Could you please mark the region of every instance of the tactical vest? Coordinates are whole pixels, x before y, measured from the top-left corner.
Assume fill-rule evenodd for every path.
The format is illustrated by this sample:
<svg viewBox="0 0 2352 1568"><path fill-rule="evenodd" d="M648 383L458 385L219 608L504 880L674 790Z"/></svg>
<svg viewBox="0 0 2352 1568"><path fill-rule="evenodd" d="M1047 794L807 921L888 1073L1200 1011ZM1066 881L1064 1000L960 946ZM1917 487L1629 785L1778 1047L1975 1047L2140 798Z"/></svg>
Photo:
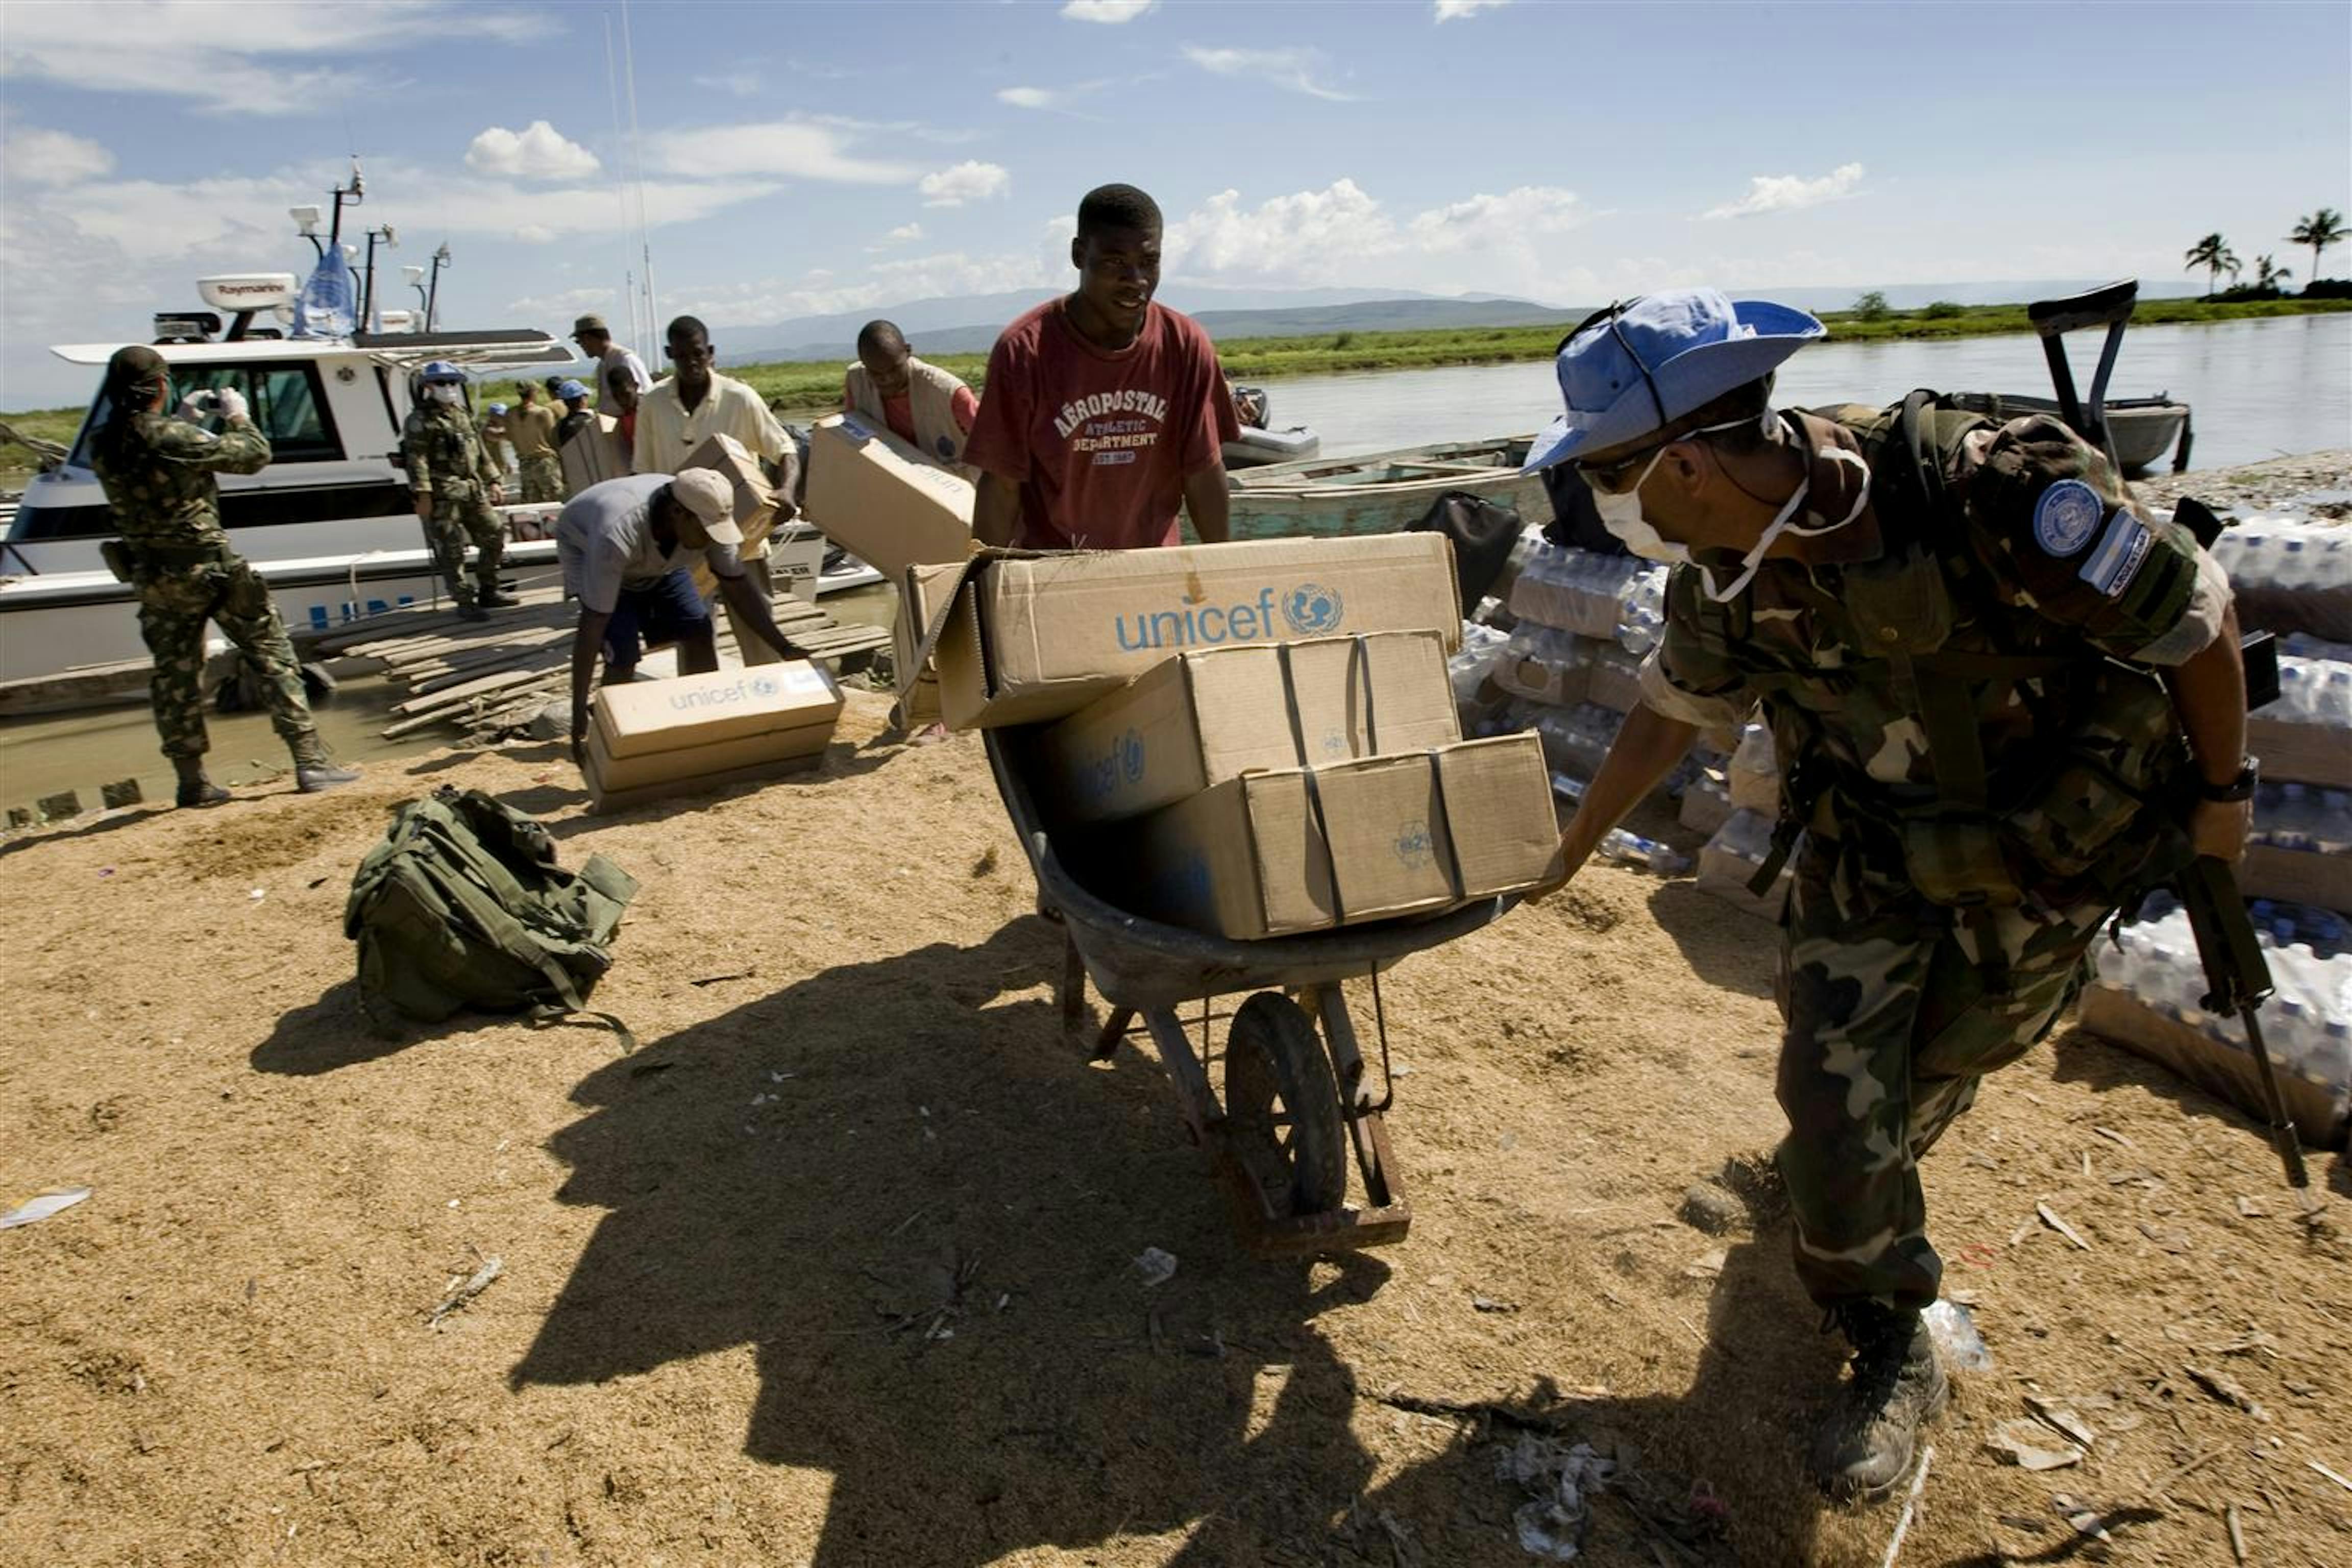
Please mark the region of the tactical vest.
<svg viewBox="0 0 2352 1568"><path fill-rule="evenodd" d="M2000 601L1969 542L1969 519L1947 483L1969 436L1994 426L1917 392L1895 409L1822 410L1856 437L1872 469L1872 501L1886 546L1880 560L1841 567L1840 601L1854 632L1843 671L1885 681L1920 727L1932 786L1894 785L1859 773L1821 743L1820 720L1793 696L1809 676L1765 673L1750 682L1765 701L1786 773L1782 818L1757 888L1768 888L1801 830L1868 840L1928 902L1963 910L2014 906L2031 893L2054 901L2123 900L2187 862L2179 813L2190 760L2168 689L2153 672L2108 658L2069 628ZM2030 755L1990 770L1983 743L1980 696L1989 682L2007 688L2032 716ZM1974 647L1950 646L1962 626Z"/></svg>

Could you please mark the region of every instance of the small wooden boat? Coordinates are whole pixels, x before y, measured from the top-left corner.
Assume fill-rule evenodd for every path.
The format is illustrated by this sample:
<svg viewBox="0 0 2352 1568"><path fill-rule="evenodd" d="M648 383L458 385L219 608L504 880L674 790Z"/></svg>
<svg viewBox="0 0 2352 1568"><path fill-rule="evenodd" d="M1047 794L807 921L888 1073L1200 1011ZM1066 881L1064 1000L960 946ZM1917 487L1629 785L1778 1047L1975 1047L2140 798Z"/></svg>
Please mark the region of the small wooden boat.
<svg viewBox="0 0 2352 1568"><path fill-rule="evenodd" d="M2127 473L2136 474L2155 468L2168 450L2173 453L2172 471L2180 472L2187 467L2192 437L2189 406L2160 394L2153 397L2107 399L2103 405L2116 457ZM2060 405L2053 398L2006 394L1958 394L1952 400L1960 406L2000 421L2033 414L2060 415Z"/></svg>
<svg viewBox="0 0 2352 1568"><path fill-rule="evenodd" d="M1348 458L1320 458L1258 467L1229 474L1231 538L1240 540L1296 536L1345 536L1400 531L1423 515L1441 495L1460 490L1516 510L1532 521L1549 517L1539 474L1521 474L1533 437L1517 436L1478 441L1435 444Z"/></svg>

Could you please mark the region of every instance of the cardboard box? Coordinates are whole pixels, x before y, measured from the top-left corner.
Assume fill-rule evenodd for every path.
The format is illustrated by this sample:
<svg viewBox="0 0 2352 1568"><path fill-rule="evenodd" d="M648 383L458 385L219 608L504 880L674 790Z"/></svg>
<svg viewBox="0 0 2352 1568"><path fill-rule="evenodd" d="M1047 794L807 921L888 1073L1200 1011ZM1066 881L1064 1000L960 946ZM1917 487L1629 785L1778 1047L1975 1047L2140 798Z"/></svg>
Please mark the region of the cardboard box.
<svg viewBox="0 0 2352 1568"><path fill-rule="evenodd" d="M1066 716L1175 654L1196 648L1384 631L1436 630L1449 653L1458 643L1460 624L1451 543L1441 533L1412 532L1332 539L1289 539L1124 552L1058 552L983 550L930 585L924 649L936 663L944 713L950 729L1045 721Z"/></svg>
<svg viewBox="0 0 2352 1568"><path fill-rule="evenodd" d="M2237 877L2244 897L2298 902L2352 915L2352 855L2282 847L2274 845L2249 844Z"/></svg>
<svg viewBox="0 0 2352 1568"><path fill-rule="evenodd" d="M594 484L628 475L632 470L632 456L620 440L617 421L604 414L592 414L592 424L561 447L558 458L567 500Z"/></svg>
<svg viewBox="0 0 2352 1568"><path fill-rule="evenodd" d="M2299 782L2332 788L2352 788L2352 731L2318 722L2295 722L2273 714L2282 703L2247 714L2245 751L2261 759L2261 774L2265 780Z"/></svg>
<svg viewBox="0 0 2352 1568"><path fill-rule="evenodd" d="M1543 880L1557 858L1559 833L1539 743L1530 735L1460 742L1415 755L1363 759L1312 770L1295 768L1244 774L1109 831L1124 849L1124 882L1104 896L1153 918L1237 940L1252 940L1437 911L1468 901L1529 888Z"/></svg>
<svg viewBox="0 0 2352 1568"><path fill-rule="evenodd" d="M625 795L631 804L662 788L698 788L756 770L818 757L829 742L845 700L827 673L807 661L790 662L604 688L595 699L586 774L593 803L602 805Z"/></svg>
<svg viewBox="0 0 2352 1568"><path fill-rule="evenodd" d="M1060 825L1111 821L1157 809L1250 771L1325 764L1378 754L1416 752L1461 740L1442 638L1434 632L1399 632L1264 646L1197 650L1171 658L1043 732L1034 753L1032 780Z"/></svg>
<svg viewBox="0 0 2352 1568"><path fill-rule="evenodd" d="M852 413L822 420L812 429L806 504L807 516L835 542L897 581L912 565L959 563L968 554L975 489L971 482L925 458L916 447Z"/></svg>
<svg viewBox="0 0 2352 1568"><path fill-rule="evenodd" d="M718 473L729 482L733 494L732 518L744 535L740 553L747 557L755 554L764 544L779 516L775 492L767 481L757 458L735 438L721 432L706 439L680 464L678 472L702 468ZM716 591L716 577L699 558L690 569L698 591L708 602Z"/></svg>
<svg viewBox="0 0 2352 1568"><path fill-rule="evenodd" d="M924 636L933 607L944 605L953 594L961 571L955 565L920 565L908 568L899 578L897 612L893 623L893 661L900 726L915 732L940 721L942 713L937 669L923 649Z"/></svg>
<svg viewBox="0 0 2352 1568"><path fill-rule="evenodd" d="M590 750L592 768L583 773L590 795L586 810L593 815L607 815L688 795L709 794L741 783L762 782L813 770L824 760L822 751L782 757L726 771L652 782L635 788L618 789L604 786L593 770L594 754L593 739Z"/></svg>
<svg viewBox="0 0 2352 1568"><path fill-rule="evenodd" d="M1640 675L1642 657L1631 653L1614 641L1596 645L1583 700L1622 713L1630 713L1641 701Z"/></svg>
<svg viewBox="0 0 2352 1568"><path fill-rule="evenodd" d="M2267 1121L2268 1111L2258 1069L2248 1050L2148 1007L2137 997L2103 983L2084 988L2079 1020L2084 1029L2166 1066L2188 1082L2234 1103L2258 1121ZM2273 1070L2288 1116L2305 1142L2321 1150L2341 1144L2348 1114L2343 1088L2326 1084L2282 1067Z"/></svg>

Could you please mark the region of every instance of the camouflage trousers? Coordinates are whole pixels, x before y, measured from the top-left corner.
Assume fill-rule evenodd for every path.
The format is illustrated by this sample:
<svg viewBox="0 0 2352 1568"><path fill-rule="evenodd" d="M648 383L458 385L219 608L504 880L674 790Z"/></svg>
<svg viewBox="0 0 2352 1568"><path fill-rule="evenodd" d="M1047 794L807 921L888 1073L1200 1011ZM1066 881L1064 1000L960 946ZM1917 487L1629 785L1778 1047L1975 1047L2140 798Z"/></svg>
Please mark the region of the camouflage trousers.
<svg viewBox="0 0 2352 1568"><path fill-rule="evenodd" d="M563 500L561 469L557 457L551 453L520 458L520 479L521 499L526 502L558 502Z"/></svg>
<svg viewBox="0 0 2352 1568"><path fill-rule="evenodd" d="M208 749L202 688L206 623L215 623L257 673L273 727L299 761L323 756L305 697L299 668L284 626L261 576L243 559L232 556L219 562L139 574L136 589L141 630L154 664L150 694L163 755L175 758L202 756Z"/></svg>
<svg viewBox="0 0 2352 1568"><path fill-rule="evenodd" d="M432 496L432 515L425 525L436 568L455 601L461 605L474 605L479 587L495 587L506 540L502 518L481 495L469 489L457 495L437 490ZM478 552L475 583L467 583L465 570L466 548L470 541Z"/></svg>
<svg viewBox="0 0 2352 1568"><path fill-rule="evenodd" d="M1926 904L1901 879L1874 873L1849 848L1810 841L1801 852L1786 922L1779 989L1785 1026L1776 1091L1790 1127L1778 1156L1794 1217L1795 1269L1811 1297L1823 1305L1864 1297L1895 1307L1924 1308L1937 1297L1942 1262L1927 1239L1918 1161L1974 1100L1981 1076L2020 1058L2048 1032L2080 987L2088 947L2114 910L2109 904L1998 910L1978 916Z"/></svg>

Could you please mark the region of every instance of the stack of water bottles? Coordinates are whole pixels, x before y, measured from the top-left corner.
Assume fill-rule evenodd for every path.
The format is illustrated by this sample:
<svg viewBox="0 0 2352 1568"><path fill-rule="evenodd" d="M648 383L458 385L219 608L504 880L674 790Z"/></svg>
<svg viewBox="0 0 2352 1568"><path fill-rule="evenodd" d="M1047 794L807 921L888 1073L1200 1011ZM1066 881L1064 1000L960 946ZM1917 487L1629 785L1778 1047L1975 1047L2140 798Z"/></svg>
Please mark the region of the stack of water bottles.
<svg viewBox="0 0 2352 1568"><path fill-rule="evenodd" d="M2094 945L2097 978L2084 1000L2084 1026L2166 1063L2182 1076L2262 1115L2263 1104L2242 1025L2236 1016L2205 1010L2206 977L2186 913L2165 893L2153 896L2137 919ZM2291 1115L2307 1141L2324 1146L2341 1142L2352 1110L2352 927L2335 911L2286 902L2256 899L2249 906L2275 991L2258 1014L2258 1022Z"/></svg>
<svg viewBox="0 0 2352 1568"><path fill-rule="evenodd" d="M2337 642L2352 642L2352 531L2340 524L2313 521L2288 515L2258 512L2241 517L2217 539L2210 552L2231 578L2241 624L2282 633L2297 632Z"/></svg>
<svg viewBox="0 0 2352 1568"><path fill-rule="evenodd" d="M2255 795L2249 851L2240 879L2251 896L2281 898L2352 912L2352 659L2324 656L2352 651L2306 636L2288 637L2279 660L2281 696L2248 716L2247 750L2260 759L2263 783Z"/></svg>
<svg viewBox="0 0 2352 1568"><path fill-rule="evenodd" d="M1751 883L1769 853L1776 818L1751 809L1737 808L1699 853L1697 886L1733 906L1777 922L1787 902L1792 878L1786 866L1761 895L1751 890Z"/></svg>

